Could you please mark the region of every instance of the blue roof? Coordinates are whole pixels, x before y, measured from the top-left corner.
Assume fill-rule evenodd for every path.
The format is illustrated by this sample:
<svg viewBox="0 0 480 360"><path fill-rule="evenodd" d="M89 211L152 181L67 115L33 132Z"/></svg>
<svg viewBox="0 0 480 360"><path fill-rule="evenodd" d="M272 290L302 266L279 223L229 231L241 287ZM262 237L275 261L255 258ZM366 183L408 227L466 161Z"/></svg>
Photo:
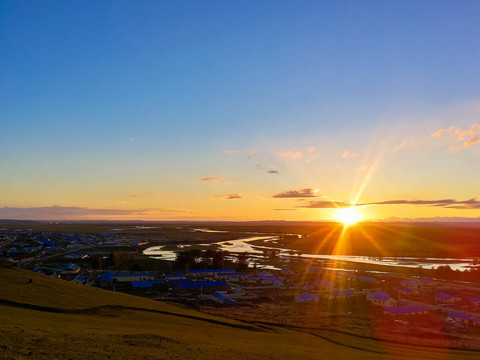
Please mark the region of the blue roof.
<svg viewBox="0 0 480 360"><path fill-rule="evenodd" d="M47 245L53 246L54 244L55 243L50 240L46 239L38 239L38 241L43 243Z"/></svg>
<svg viewBox="0 0 480 360"><path fill-rule="evenodd" d="M188 283L189 281L189 280L185 278L180 278L182 279L168 279L168 282L171 283Z"/></svg>
<svg viewBox="0 0 480 360"><path fill-rule="evenodd" d="M148 288L152 287L156 284L162 284L165 282L158 280L156 281L131 281L132 288Z"/></svg>
<svg viewBox="0 0 480 360"><path fill-rule="evenodd" d="M435 296L435 298L439 298L443 299L448 300L454 297L455 296L447 293L437 293Z"/></svg>
<svg viewBox="0 0 480 360"><path fill-rule="evenodd" d="M233 304L237 303L234 300L223 294L218 292L215 292L211 295L218 299L222 301L223 302Z"/></svg>
<svg viewBox="0 0 480 360"><path fill-rule="evenodd" d="M418 285L418 282L414 281L407 280L403 280L402 283L402 284L417 285Z"/></svg>
<svg viewBox="0 0 480 360"><path fill-rule="evenodd" d="M405 292L409 292L409 293L414 291L414 289L403 287L397 287L396 290L398 291Z"/></svg>
<svg viewBox="0 0 480 360"><path fill-rule="evenodd" d="M333 284L329 282L322 280L316 280L314 283L318 285L330 287L331 286L333 286Z"/></svg>
<svg viewBox="0 0 480 360"><path fill-rule="evenodd" d="M200 282L184 283L180 283L180 287L183 288L189 288L208 287L227 286L227 285L226 281L207 281L205 282Z"/></svg>
<svg viewBox="0 0 480 360"><path fill-rule="evenodd" d="M386 300L390 299L390 295L387 292L381 291L377 292L373 292L369 294L373 299L381 300L382 301L388 301Z"/></svg>
<svg viewBox="0 0 480 360"><path fill-rule="evenodd" d="M362 280L372 282L376 281L376 279L370 277L364 276L358 276L357 278Z"/></svg>
<svg viewBox="0 0 480 360"><path fill-rule="evenodd" d="M306 292L296 297L299 299L306 300L318 299L318 296L314 294L306 293Z"/></svg>

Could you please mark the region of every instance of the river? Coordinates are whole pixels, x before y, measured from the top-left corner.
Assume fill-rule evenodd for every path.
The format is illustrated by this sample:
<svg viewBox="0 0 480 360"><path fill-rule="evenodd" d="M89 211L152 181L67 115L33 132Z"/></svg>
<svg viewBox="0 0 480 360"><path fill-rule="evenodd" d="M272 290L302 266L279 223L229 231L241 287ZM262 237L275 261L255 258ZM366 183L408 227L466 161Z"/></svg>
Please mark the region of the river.
<svg viewBox="0 0 480 360"><path fill-rule="evenodd" d="M280 236L254 236L240 239L219 242L214 244L219 245L218 249L234 253L241 253L246 252L253 255L262 255L264 249L275 250L279 250L279 256L283 258L290 258L288 257L311 259L352 262L368 264L407 267L413 268L421 266L427 269L437 268L440 266L448 265L454 270L458 270L462 271L472 267L472 259L432 258L398 257L373 257L365 256L341 255L297 254L292 254L292 249L264 246L253 245L249 243L257 240L278 241ZM156 258L173 261L176 257L176 251L184 249L188 249L190 245L180 245L178 250L164 250L165 246L156 246L145 249L143 254ZM207 246L213 244L201 244Z"/></svg>

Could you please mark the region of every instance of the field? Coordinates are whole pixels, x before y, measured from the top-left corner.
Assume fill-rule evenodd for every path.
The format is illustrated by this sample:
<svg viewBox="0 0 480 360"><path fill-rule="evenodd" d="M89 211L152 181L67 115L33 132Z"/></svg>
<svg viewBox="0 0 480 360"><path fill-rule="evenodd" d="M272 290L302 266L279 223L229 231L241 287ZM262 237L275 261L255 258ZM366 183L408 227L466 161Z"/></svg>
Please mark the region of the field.
<svg viewBox="0 0 480 360"><path fill-rule="evenodd" d="M478 352L427 348L390 343L342 333L290 329L233 320L201 313L184 307L74 284L23 270L1 267L0 275L0 359L166 359L344 359L478 359ZM33 283L28 285L28 279L32 279Z"/></svg>

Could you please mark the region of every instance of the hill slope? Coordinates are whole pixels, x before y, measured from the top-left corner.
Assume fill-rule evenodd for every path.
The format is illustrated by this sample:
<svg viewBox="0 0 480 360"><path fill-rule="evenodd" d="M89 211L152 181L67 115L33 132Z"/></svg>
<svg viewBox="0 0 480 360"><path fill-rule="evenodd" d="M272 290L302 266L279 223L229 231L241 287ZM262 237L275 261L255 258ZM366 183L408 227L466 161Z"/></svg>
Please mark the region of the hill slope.
<svg viewBox="0 0 480 360"><path fill-rule="evenodd" d="M385 343L348 335L338 334L328 336L278 328L267 328L207 315L191 310L132 296L74 284L25 271L0 267L0 359L188 359L330 359L334 358L365 359L478 359L478 353L465 351L451 351ZM29 278L33 278L33 284L27 284Z"/></svg>

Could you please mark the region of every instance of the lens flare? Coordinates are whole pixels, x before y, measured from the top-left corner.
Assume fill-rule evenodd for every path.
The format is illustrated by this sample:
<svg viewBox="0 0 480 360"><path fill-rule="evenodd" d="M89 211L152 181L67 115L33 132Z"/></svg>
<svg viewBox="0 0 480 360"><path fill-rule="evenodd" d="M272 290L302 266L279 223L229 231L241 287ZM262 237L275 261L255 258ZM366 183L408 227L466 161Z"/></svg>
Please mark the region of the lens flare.
<svg viewBox="0 0 480 360"><path fill-rule="evenodd" d="M349 226L354 224L361 220L362 220L363 217L361 212L358 208L354 207L350 207L348 208L344 208L336 209L334 215L336 220L342 223L346 226Z"/></svg>

